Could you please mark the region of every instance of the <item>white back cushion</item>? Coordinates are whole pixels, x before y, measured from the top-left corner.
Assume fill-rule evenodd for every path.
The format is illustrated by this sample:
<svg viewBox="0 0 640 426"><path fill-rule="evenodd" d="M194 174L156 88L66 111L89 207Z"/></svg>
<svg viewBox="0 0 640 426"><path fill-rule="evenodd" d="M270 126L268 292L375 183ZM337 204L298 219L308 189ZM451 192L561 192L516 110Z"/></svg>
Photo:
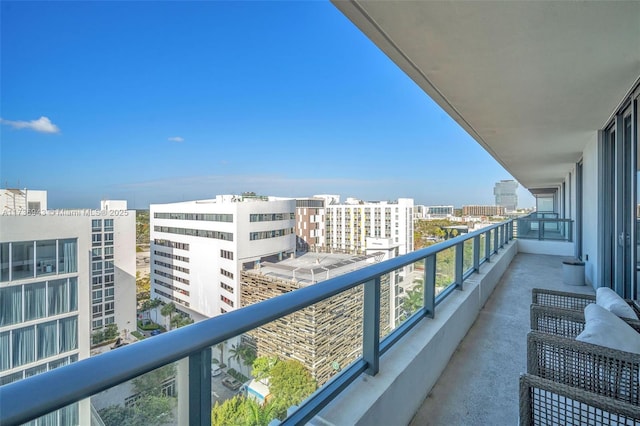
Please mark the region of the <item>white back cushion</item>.
<svg viewBox="0 0 640 426"><path fill-rule="evenodd" d="M596 290L596 304L602 307L620 317L638 320L638 317L632 308L616 293L611 288L601 287Z"/></svg>
<svg viewBox="0 0 640 426"><path fill-rule="evenodd" d="M586 322L584 330L576 338L576 340L620 350L640 354L640 334L625 322L609 311L595 304L589 304L585 309L585 318Z"/></svg>

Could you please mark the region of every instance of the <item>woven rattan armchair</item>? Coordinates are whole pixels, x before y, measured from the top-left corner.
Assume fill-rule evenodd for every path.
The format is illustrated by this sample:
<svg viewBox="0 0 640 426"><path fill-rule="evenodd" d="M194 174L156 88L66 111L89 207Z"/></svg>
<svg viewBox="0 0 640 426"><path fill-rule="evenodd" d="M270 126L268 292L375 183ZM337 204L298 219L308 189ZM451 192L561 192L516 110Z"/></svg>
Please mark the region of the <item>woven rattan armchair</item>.
<svg viewBox="0 0 640 426"><path fill-rule="evenodd" d="M640 386L639 382L640 366L640 354L626 352L551 334L532 331L527 335L527 373L570 386L582 389L600 395L623 401L638 406L640 402Z"/></svg>
<svg viewBox="0 0 640 426"><path fill-rule="evenodd" d="M539 425L585 425L602 426L635 425L640 424L640 410L638 406L616 399L528 374L520 376L520 426Z"/></svg>
<svg viewBox="0 0 640 426"><path fill-rule="evenodd" d="M596 296L592 294L585 294L565 292L547 289L534 288L532 291L532 303L538 305L560 308L582 312L587 305L591 303L596 303ZM626 302L632 307L640 319L640 310L636 304L630 299L626 299Z"/></svg>
<svg viewBox="0 0 640 426"><path fill-rule="evenodd" d="M584 312L580 311L533 304L530 306L531 330L549 333L570 338L575 338L584 330L585 320ZM624 321L640 333L640 321L622 318L620 318Z"/></svg>

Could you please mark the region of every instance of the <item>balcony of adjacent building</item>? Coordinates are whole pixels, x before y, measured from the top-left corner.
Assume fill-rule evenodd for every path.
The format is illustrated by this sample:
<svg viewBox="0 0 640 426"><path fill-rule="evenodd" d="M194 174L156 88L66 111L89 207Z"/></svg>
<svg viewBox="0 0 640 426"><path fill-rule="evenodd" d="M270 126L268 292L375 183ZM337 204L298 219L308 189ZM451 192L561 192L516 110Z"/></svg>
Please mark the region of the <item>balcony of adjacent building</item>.
<svg viewBox="0 0 640 426"><path fill-rule="evenodd" d="M211 365L212 359L233 364L233 360L220 353L220 345L284 316L289 321L308 306L316 306L349 291L362 306L350 323L330 327L353 327L361 331L355 340L356 352L338 360L335 350L324 359L336 369L334 376L296 409L292 408L284 424L509 424L518 421L518 377L526 368L526 336L529 329L529 308L532 287L568 289L562 282L562 257L518 252L519 240L513 238L513 221L508 221L383 262L229 313L36 376L0 388L1 424L21 423L80 400L77 419L96 418L110 402L124 408L134 406L143 396L133 392L141 378L170 368L174 381L159 380L159 396L173 397L171 409L162 420L167 424L210 424L212 405L236 394L237 390L218 384L228 376L228 369L218 377L218 365ZM389 291L387 278L399 271L403 274L401 300L417 299L417 303L401 306L400 323L384 311ZM591 286L571 287L571 291L590 292ZM340 334L346 330L329 328L330 334ZM240 373L250 377L250 370L238 367Z"/></svg>

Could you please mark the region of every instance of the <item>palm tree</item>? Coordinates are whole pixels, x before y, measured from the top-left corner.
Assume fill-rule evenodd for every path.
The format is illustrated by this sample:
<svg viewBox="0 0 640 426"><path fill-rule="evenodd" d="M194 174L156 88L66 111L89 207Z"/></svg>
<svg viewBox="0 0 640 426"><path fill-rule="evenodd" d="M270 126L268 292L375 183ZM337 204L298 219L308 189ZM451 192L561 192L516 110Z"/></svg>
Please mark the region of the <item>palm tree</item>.
<svg viewBox="0 0 640 426"><path fill-rule="evenodd" d="M175 304L172 302L168 304L165 304L161 309L161 314L165 317L169 316L169 330L171 329L171 325L172 317L173 314L176 310Z"/></svg>
<svg viewBox="0 0 640 426"><path fill-rule="evenodd" d="M224 360L224 342L217 344L217 347L220 351L220 368L224 368L225 367Z"/></svg>

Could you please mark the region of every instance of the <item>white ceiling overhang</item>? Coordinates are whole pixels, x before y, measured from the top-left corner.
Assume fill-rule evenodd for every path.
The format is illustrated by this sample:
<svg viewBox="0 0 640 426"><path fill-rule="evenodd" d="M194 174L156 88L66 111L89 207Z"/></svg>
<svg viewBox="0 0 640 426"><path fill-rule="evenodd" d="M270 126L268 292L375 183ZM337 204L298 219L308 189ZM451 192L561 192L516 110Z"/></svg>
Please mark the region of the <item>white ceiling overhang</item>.
<svg viewBox="0 0 640 426"><path fill-rule="evenodd" d="M523 185L529 188L558 186L581 156L585 145L604 124L640 75L640 1L558 1L352 1L346 2L334 0L334 4Z"/></svg>

